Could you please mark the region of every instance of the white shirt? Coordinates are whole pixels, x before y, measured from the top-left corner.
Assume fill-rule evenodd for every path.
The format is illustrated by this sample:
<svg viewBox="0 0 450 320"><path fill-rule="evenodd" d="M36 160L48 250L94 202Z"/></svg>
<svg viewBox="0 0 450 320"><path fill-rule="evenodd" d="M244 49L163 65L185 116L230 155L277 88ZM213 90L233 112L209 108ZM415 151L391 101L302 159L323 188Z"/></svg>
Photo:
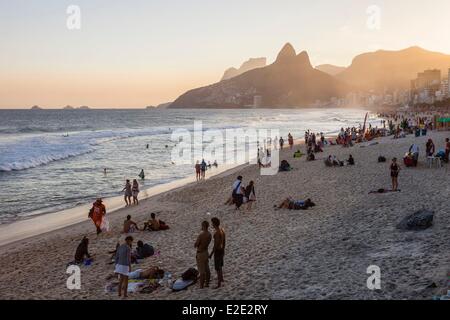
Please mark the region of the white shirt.
<svg viewBox="0 0 450 320"><path fill-rule="evenodd" d="M236 194L242 194L241 188L242 186L242 182L240 180L236 180L233 184L233 188L232 191L236 190ZM240 185L238 189L238 187L239 183Z"/></svg>

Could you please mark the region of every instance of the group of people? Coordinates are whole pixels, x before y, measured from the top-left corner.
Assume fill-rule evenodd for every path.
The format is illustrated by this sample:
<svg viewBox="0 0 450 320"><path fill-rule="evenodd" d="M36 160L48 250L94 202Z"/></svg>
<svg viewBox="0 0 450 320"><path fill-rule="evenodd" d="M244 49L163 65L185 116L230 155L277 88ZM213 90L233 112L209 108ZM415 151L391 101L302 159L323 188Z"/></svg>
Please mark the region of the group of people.
<svg viewBox="0 0 450 320"><path fill-rule="evenodd" d="M196 179L197 181L204 180L205 180L206 176L206 171L214 166L216 169L218 166L216 159L212 165L208 160L208 165L204 159L203 158L201 162L197 161L195 165Z"/></svg>
<svg viewBox="0 0 450 320"><path fill-rule="evenodd" d="M239 175L232 185L232 193L230 199L225 203L228 205L235 205L236 210L239 210L243 204L246 204L246 209L247 211L251 210L254 202L256 202L256 197L255 186L254 181L250 181L248 185L244 187L243 182L243 177Z"/></svg>
<svg viewBox="0 0 450 320"><path fill-rule="evenodd" d="M209 259L214 258L214 267L217 273L217 279L218 281L216 289L220 287L224 281L223 272L226 239L225 232L220 226L220 220L217 218L212 218L211 222L214 229L214 236L209 231L209 222L205 220L201 224L201 233L199 234L195 243L197 268L199 273L199 284L200 288L209 287L210 278L211 276L209 264ZM213 238L214 240L213 249L209 253L209 246Z"/></svg>
<svg viewBox="0 0 450 320"><path fill-rule="evenodd" d="M139 184L136 179L133 179L132 185L129 179L127 179L124 187L121 192L124 192L124 200L126 204L126 207L133 205L131 204L137 205L139 204L138 195L140 191L139 186Z"/></svg>

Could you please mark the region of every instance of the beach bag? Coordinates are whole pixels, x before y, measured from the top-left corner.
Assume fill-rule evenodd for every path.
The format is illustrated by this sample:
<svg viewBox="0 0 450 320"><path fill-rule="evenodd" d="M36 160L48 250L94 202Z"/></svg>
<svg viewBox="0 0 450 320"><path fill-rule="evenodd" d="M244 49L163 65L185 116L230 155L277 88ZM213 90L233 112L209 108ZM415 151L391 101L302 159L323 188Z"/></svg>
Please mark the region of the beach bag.
<svg viewBox="0 0 450 320"><path fill-rule="evenodd" d="M103 232L109 232L110 230L110 225L108 220L104 217L103 217L100 227L100 228L102 231Z"/></svg>
<svg viewBox="0 0 450 320"><path fill-rule="evenodd" d="M182 280L187 281L191 280L192 281L196 281L199 273L195 268L189 268L189 269L185 271L182 275Z"/></svg>
<svg viewBox="0 0 450 320"><path fill-rule="evenodd" d="M385 163L386 162L386 158L382 156L381 155L378 159L378 162L381 163Z"/></svg>

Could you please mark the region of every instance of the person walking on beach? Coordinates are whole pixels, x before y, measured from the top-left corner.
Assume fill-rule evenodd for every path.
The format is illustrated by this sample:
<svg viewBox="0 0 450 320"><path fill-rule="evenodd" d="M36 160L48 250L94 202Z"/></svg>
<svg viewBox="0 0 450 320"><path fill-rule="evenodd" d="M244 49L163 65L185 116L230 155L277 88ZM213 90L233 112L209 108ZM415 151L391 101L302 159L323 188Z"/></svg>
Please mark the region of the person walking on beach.
<svg viewBox="0 0 450 320"><path fill-rule="evenodd" d="M223 281L224 283L223 273L224 257L226 237L223 228L220 227L220 220L217 218L212 218L211 220L213 227L215 230L214 237L213 235L214 241L213 250L209 256L210 260L213 255L214 257L214 266L217 273L218 283L216 288L220 288Z"/></svg>
<svg viewBox="0 0 450 320"><path fill-rule="evenodd" d="M93 221L95 226L96 226L97 235L98 235L102 232L101 228L103 220L106 214L106 210L105 206L102 202L102 198L98 198L93 204L92 208L90 209L89 216Z"/></svg>
<svg viewBox="0 0 450 320"><path fill-rule="evenodd" d="M116 251L115 262L115 273L119 275L118 296L121 297L123 292L124 298L128 297L127 293L128 285L128 275L131 271L131 248L133 240L133 237L129 236L125 238L125 243L119 246Z"/></svg>
<svg viewBox="0 0 450 320"><path fill-rule="evenodd" d="M196 179L198 182L201 178L201 167L199 161L197 161L195 167L196 175Z"/></svg>
<svg viewBox="0 0 450 320"><path fill-rule="evenodd" d="M210 224L206 221L203 221L201 225L202 230L197 239L195 243L196 253L196 258L197 266L199 274L199 281L200 289L203 289L205 287L209 287L210 277L209 259L208 250L212 237L208 229Z"/></svg>
<svg viewBox="0 0 450 320"><path fill-rule="evenodd" d="M291 150L293 148L294 142L293 136L292 136L290 132L288 135L288 142Z"/></svg>
<svg viewBox="0 0 450 320"><path fill-rule="evenodd" d="M140 191L139 189L139 185L136 179L133 180L132 190L133 204L138 205L139 203L138 199L138 195Z"/></svg>
<svg viewBox="0 0 450 320"><path fill-rule="evenodd" d="M236 181L233 183L232 198L237 210L238 209L242 206L243 202L243 193L242 182L243 178L242 176L238 176Z"/></svg>
<svg viewBox="0 0 450 320"><path fill-rule="evenodd" d="M284 140L281 136L279 140L280 149L283 150L284 142Z"/></svg>
<svg viewBox="0 0 450 320"><path fill-rule="evenodd" d="M247 200L247 208L246 208L249 212L252 208L252 204L256 201L256 197L254 185L254 181L250 181L249 185L245 188L245 196Z"/></svg>
<svg viewBox="0 0 450 320"><path fill-rule="evenodd" d="M397 163L397 158L393 158L390 167L391 176L392 184L392 190L394 191L398 191L398 179L399 173L401 169L399 165Z"/></svg>
<svg viewBox="0 0 450 320"><path fill-rule="evenodd" d="M126 185L125 186L122 190L123 193L125 191L124 195L124 199L127 207L128 206L131 205L132 190L132 186L130 182L131 181L127 179L126 181Z"/></svg>
<svg viewBox="0 0 450 320"><path fill-rule="evenodd" d="M205 178L207 167L207 165L204 159L202 159L201 166L201 179L204 180Z"/></svg>

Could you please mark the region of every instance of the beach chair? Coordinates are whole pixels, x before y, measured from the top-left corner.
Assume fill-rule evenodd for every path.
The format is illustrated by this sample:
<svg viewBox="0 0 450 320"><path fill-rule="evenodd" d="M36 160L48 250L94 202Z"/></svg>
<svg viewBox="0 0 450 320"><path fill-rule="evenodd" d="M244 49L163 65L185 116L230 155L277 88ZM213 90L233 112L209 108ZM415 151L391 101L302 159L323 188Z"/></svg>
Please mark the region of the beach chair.
<svg viewBox="0 0 450 320"><path fill-rule="evenodd" d="M427 158L427 163L430 169L431 168L432 168L434 164L435 164L437 168L441 168L442 166L441 158L439 157L430 156L428 157Z"/></svg>

